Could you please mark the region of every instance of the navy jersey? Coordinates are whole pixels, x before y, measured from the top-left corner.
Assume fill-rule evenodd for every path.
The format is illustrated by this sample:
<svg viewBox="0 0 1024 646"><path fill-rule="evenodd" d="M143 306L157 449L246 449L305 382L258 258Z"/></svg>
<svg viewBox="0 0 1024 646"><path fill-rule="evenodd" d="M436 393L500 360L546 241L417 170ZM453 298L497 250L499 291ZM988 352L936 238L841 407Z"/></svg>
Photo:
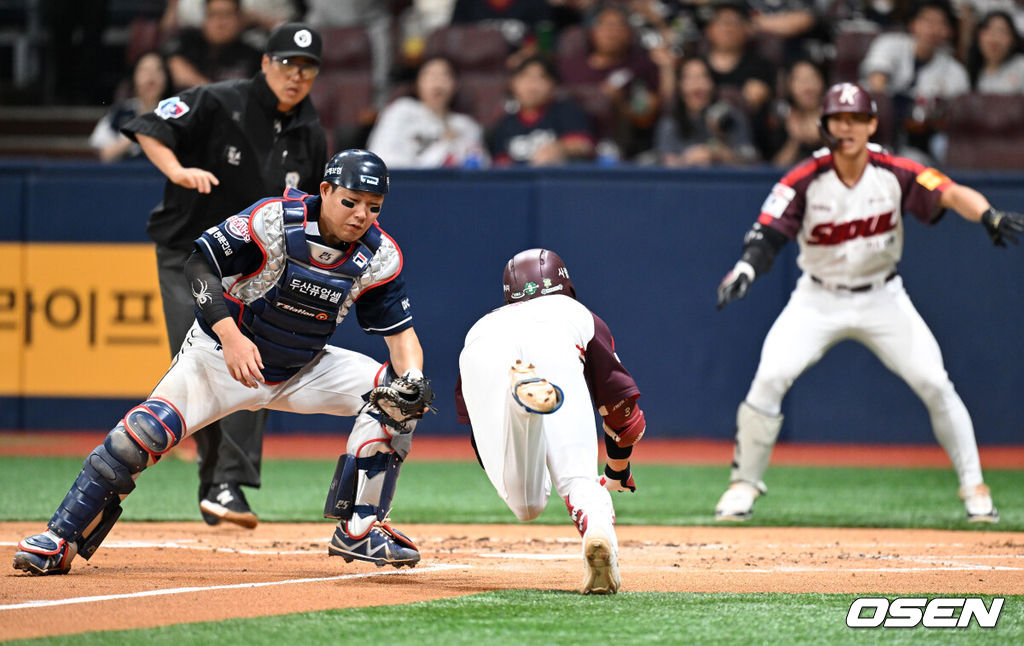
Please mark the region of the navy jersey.
<svg viewBox="0 0 1024 646"><path fill-rule="evenodd" d="M578 138L584 139L593 143L593 139L586 114L574 103L567 101L556 101L539 110L528 113L524 111L508 114L496 125L489 143L494 164L527 164L541 146L554 141L563 141Z"/></svg>
<svg viewBox="0 0 1024 646"><path fill-rule="evenodd" d="M329 267L337 264L354 251L356 266L365 265L366 269L347 296L341 298L342 302L330 302L333 295L325 297L325 304L342 306L337 322L341 321L354 303L359 326L369 334L391 335L412 327L412 311L401 274L402 258L397 243L375 223L371 228L380 233L381 247L372 258L365 258L365 251L353 250L355 242L333 247L325 242L319 231L320 197L314 196L305 198L306 210L305 235L311 265L318 267ZM257 202L236 215L209 229L196 240L196 246L222 279L222 290L230 297L239 297L244 291L243 286L261 271L265 264L266 252L251 234L250 226L253 214L282 198L268 198Z"/></svg>

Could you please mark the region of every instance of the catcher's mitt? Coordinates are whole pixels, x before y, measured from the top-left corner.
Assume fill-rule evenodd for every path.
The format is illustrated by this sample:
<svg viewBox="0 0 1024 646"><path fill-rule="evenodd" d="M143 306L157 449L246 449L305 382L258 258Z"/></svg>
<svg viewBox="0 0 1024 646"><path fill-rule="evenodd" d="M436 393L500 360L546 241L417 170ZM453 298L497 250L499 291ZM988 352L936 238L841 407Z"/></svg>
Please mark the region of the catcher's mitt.
<svg viewBox="0 0 1024 646"><path fill-rule="evenodd" d="M413 419L420 419L429 410L436 410L430 405L435 396L428 379L422 376L415 376L407 374L394 379L387 385L379 386L370 391L368 398L369 404L382 415L382 422L400 431L411 430L406 422Z"/></svg>

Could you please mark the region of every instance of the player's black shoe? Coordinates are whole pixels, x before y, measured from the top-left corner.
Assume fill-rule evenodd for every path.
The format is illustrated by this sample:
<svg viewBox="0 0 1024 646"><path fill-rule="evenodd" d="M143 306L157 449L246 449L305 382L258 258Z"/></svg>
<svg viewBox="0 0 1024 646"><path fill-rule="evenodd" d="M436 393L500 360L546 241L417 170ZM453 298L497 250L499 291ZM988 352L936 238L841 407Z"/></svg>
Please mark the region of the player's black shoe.
<svg viewBox="0 0 1024 646"><path fill-rule="evenodd" d="M221 518L203 510L202 503L206 497L208 492L212 487L213 485L209 483L203 483L201 482L199 486L198 495L198 499L201 515L203 520L207 525L214 526L220 523Z"/></svg>
<svg viewBox="0 0 1024 646"><path fill-rule="evenodd" d="M221 483L208 486L204 494L201 488L201 497L199 505L204 521L210 525L216 525L222 520L227 521L251 529L256 527L258 523L258 517L251 509L240 488L236 483Z"/></svg>

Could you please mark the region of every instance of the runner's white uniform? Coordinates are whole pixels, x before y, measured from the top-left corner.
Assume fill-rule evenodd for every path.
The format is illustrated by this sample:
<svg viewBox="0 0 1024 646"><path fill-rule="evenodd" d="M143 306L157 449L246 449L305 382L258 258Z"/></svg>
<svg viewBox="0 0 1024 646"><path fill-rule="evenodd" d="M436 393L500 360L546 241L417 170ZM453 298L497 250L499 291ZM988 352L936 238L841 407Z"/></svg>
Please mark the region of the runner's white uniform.
<svg viewBox="0 0 1024 646"><path fill-rule="evenodd" d="M598 462L597 436L604 433L595 425L594 406L608 405L640 394L636 384L615 355L611 334L603 321L570 296L550 295L502 307L481 318L469 331L460 358L460 383L456 398L461 423L470 423L480 461L495 489L517 517L525 521L535 519L546 506L552 484L567 504L581 534L587 529L580 523L602 524L610 531L615 516L608 490L600 485L594 471ZM509 369L517 359L535 365L537 373L564 391L564 403L556 412L546 415L529 414L511 396Z"/></svg>

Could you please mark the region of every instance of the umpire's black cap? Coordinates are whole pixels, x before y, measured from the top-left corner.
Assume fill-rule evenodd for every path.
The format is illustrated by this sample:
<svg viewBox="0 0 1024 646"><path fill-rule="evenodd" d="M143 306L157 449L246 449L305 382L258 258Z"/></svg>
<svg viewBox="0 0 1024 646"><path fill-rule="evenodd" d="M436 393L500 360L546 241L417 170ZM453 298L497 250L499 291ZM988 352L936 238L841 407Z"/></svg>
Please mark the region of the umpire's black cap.
<svg viewBox="0 0 1024 646"><path fill-rule="evenodd" d="M321 61L322 49L322 38L316 30L303 23L286 23L276 28L271 34L268 40L265 54L274 56L285 57L303 56L314 60L318 65Z"/></svg>

